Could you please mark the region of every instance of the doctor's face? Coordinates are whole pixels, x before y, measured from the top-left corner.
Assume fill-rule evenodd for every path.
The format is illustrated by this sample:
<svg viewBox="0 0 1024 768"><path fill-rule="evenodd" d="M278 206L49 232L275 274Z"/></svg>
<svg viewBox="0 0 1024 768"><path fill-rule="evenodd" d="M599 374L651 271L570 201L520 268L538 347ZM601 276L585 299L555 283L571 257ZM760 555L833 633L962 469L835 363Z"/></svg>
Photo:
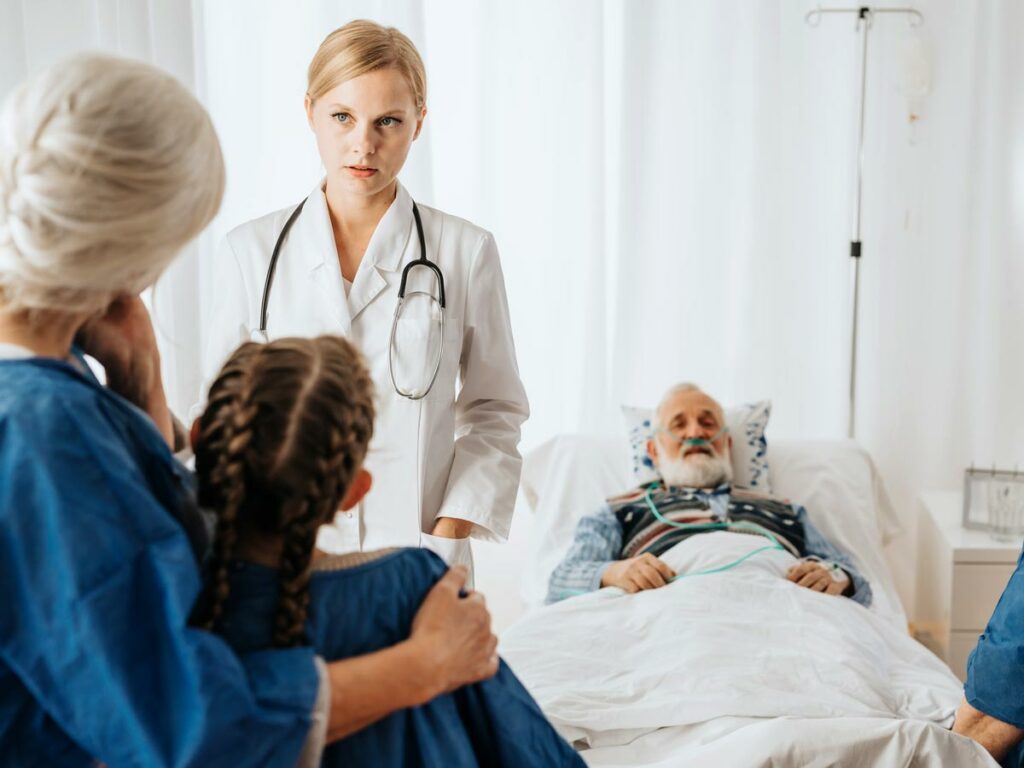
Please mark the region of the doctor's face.
<svg viewBox="0 0 1024 768"><path fill-rule="evenodd" d="M312 102L307 96L306 110L331 187L339 191L361 196L372 196L387 190L395 180L404 164L412 143L419 135L426 109L417 109L412 89L403 75L395 69L379 69L344 82Z"/></svg>

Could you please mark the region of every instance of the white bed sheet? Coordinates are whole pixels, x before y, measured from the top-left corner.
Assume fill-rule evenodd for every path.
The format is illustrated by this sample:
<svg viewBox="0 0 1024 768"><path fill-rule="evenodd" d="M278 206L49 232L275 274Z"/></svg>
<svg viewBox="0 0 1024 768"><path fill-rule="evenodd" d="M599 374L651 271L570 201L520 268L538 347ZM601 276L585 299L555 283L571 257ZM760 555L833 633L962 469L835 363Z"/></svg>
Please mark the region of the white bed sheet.
<svg viewBox="0 0 1024 768"><path fill-rule="evenodd" d="M948 768L998 768L998 764L974 741L951 733L943 727L923 721L876 718L767 719L747 718L721 718L702 724L659 729L626 745L585 750L580 754L591 768L792 768Z"/></svg>
<svg viewBox="0 0 1024 768"><path fill-rule="evenodd" d="M781 577L794 559L783 551L762 552L727 573L681 579L663 588L628 596L612 588L576 597L531 613L501 635L500 651L562 735L579 747L590 765L694 765L725 766L788 765L995 766L979 746L946 731L961 695L961 686L946 666L889 620L845 598L824 595L800 588ZM701 570L729 563L764 542L750 535L721 532L688 539L663 556L676 570Z"/></svg>

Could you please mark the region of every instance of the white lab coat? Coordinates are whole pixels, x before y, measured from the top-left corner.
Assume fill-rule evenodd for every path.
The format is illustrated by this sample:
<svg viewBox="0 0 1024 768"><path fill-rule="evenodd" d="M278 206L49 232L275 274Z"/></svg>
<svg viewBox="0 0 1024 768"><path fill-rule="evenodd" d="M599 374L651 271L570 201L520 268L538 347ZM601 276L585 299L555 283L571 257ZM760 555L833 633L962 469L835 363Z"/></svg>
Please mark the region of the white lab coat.
<svg viewBox="0 0 1024 768"><path fill-rule="evenodd" d="M362 351L376 386L377 419L365 467L374 475L374 487L357 509L337 515L333 525L321 528L319 547L336 552L423 545L435 550L451 563L472 561L469 544L428 536L438 516L472 521L474 538L504 540L508 535L521 469L518 447L521 425L530 412L517 366L502 272L495 242L489 232L453 216L419 205L429 257L443 270L446 293L444 352L436 381L427 397L415 402L399 396L393 388L388 365L389 338L403 266L420 255L410 196L399 183L395 200L377 226L346 298L323 187L314 188L282 247L268 304L269 339L334 333L350 338ZM229 233L216 256L213 321L209 327L203 352L204 398L210 383L230 353L258 328L263 289L273 246L294 205L239 226Z"/></svg>

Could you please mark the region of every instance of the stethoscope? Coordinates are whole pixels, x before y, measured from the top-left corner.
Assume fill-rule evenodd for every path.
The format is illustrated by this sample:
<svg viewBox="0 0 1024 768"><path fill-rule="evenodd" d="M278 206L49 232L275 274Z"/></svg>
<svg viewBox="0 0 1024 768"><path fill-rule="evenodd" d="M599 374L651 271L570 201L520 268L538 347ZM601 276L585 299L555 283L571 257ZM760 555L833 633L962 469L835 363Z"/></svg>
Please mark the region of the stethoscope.
<svg viewBox="0 0 1024 768"><path fill-rule="evenodd" d="M421 218L417 205L414 201L412 208L419 242L420 256L406 265L402 272L397 301L389 339L389 372L394 389L400 396L413 400L420 400L429 393L437 377L444 351L444 337L445 293L443 275L439 267L426 256L425 238ZM398 322L407 296L406 289L408 277L412 269L424 266L432 272L436 280L437 296L428 291L409 291L408 296L425 296L437 306L436 316L438 320L439 343L437 356L434 362L433 371L425 387L402 387L395 378L394 354ZM301 212L306 200L305 198L292 212L286 221L276 241L267 272L262 297L259 328L252 333L253 340L265 343L270 340L267 330L268 304L275 274L282 247L291 228Z"/></svg>

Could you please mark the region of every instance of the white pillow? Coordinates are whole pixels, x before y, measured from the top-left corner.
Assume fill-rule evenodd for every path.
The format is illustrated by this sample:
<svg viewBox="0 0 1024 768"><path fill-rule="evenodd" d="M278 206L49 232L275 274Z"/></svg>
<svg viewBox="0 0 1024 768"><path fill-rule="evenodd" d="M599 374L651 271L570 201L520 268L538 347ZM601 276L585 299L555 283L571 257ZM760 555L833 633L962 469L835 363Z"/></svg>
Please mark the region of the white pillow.
<svg viewBox="0 0 1024 768"><path fill-rule="evenodd" d="M772 490L767 455L767 444L765 433L771 410L771 401L765 401L735 407L725 410L726 425L733 440L732 451L733 485L771 494ZM622 406L630 447L632 477L636 485L646 484L660 480L660 476L647 451L647 443L654 435L654 409L628 406Z"/></svg>

